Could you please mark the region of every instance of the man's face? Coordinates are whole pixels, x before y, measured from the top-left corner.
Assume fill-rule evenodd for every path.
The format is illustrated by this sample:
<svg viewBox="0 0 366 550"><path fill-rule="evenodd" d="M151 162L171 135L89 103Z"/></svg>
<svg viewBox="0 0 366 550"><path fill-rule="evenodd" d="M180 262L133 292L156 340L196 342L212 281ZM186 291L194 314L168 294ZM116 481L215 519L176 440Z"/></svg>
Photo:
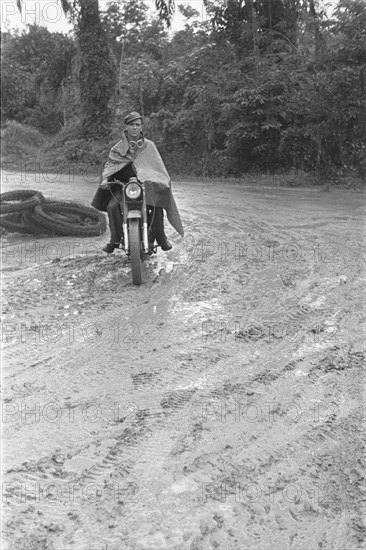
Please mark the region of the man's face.
<svg viewBox="0 0 366 550"><path fill-rule="evenodd" d="M127 134L129 141L138 139L142 130L143 127L141 119L137 119L133 121L132 121L125 126L126 130L127 130Z"/></svg>

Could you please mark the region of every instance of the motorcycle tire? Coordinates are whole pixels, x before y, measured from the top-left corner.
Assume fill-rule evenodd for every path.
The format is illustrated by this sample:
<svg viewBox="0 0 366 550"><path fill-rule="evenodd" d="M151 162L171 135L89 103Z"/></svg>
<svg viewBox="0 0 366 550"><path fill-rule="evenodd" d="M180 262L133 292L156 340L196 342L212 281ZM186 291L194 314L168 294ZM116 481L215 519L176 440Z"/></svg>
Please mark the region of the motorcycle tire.
<svg viewBox="0 0 366 550"><path fill-rule="evenodd" d="M40 192L33 190L18 190L14 191L11 191L0 194L0 214L5 214L24 211L25 210L33 208L35 206L39 205L45 201L44 196Z"/></svg>
<svg viewBox="0 0 366 550"><path fill-rule="evenodd" d="M32 231L23 223L22 216L22 212L17 212L19 213L14 213L0 216L0 226L6 233L11 232L25 234L32 234Z"/></svg>
<svg viewBox="0 0 366 550"><path fill-rule="evenodd" d="M133 284L137 286L141 285L143 281L143 266L141 244L141 237L140 224L138 219L131 219L129 225L129 235L130 255L132 271L132 276Z"/></svg>
<svg viewBox="0 0 366 550"><path fill-rule="evenodd" d="M75 203L70 203L58 201L47 202L34 208L34 217L40 224L50 230L54 231L60 235L85 237L98 236L105 232L107 227L105 215L93 208Z"/></svg>
<svg viewBox="0 0 366 550"><path fill-rule="evenodd" d="M42 225L40 223L35 217L33 211L28 210L22 213L22 222L27 229L32 233L39 236L58 236L59 234L53 230L48 229Z"/></svg>

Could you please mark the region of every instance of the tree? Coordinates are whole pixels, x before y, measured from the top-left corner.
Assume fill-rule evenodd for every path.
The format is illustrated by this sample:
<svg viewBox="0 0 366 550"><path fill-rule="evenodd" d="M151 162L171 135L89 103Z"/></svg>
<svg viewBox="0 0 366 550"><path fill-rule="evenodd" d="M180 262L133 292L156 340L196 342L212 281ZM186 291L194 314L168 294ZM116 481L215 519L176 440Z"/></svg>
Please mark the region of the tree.
<svg viewBox="0 0 366 550"><path fill-rule="evenodd" d="M70 14L74 21L80 58L80 70L79 77L81 97L82 121L83 136L90 139L109 135L112 121L112 112L111 103L114 93L117 69L110 54L109 47L105 31L102 24L99 9L98 0L80 0L72 5L66 0L61 0L64 11Z"/></svg>
<svg viewBox="0 0 366 550"><path fill-rule="evenodd" d="M45 28L30 24L20 36L2 35L2 98L2 114L4 118L11 119L34 126L49 133L56 133L62 126L64 122L64 116L62 102L62 91L64 83L71 73L72 59L75 55L76 49L72 39L60 33L51 33Z"/></svg>
<svg viewBox="0 0 366 550"><path fill-rule="evenodd" d="M167 24L168 27L172 26L171 25L171 20L173 16L175 9L175 0L155 0L156 9L157 9L160 19Z"/></svg>
<svg viewBox="0 0 366 550"><path fill-rule="evenodd" d="M187 21L188 21L194 17L195 17L199 16L199 12L191 6L189 4L185 5L181 3L178 7L179 12L184 16Z"/></svg>
<svg viewBox="0 0 366 550"><path fill-rule="evenodd" d="M227 0L227 2L204 0L208 12L211 16L211 20L215 34L219 37L229 40L235 47L237 60L242 59L251 52L257 54L272 48L274 44L280 40L292 44L296 42L301 11L300 0Z"/></svg>
<svg viewBox="0 0 366 550"><path fill-rule="evenodd" d="M110 52L106 32L102 23L98 0L77 0L72 2L68 0L60 0L65 13L70 15L75 24L75 28L80 56L80 82L81 104L83 137L88 138L93 138L109 134L112 120L111 102L114 96L117 71L117 66ZM156 0L156 6L161 18L169 27L175 6L173 0ZM18 7L21 11L21 0L17 0Z"/></svg>
<svg viewBox="0 0 366 550"><path fill-rule="evenodd" d="M143 0L118 0L109 3L106 11L102 16L102 21L107 33L116 58L119 59L132 56L135 57L141 54L149 54L155 59L161 59L162 55L161 48L167 36L161 21L155 18L151 19L148 14L148 7Z"/></svg>
<svg viewBox="0 0 366 550"><path fill-rule="evenodd" d="M172 2L160 2L160 19L150 17L143 0L116 0L109 3L106 12L99 14L97 0L75 0L71 14L74 19L78 50L73 60L83 90L82 99L84 135L91 138L112 132L119 135L123 114L128 110L139 110L144 114L148 133L158 144L170 169L182 173L189 171L211 175L223 172L240 173L254 168L267 171L294 168L316 171L320 176L338 175L345 165L357 165L361 175L366 173L366 149L365 140L366 116L365 93L366 48L366 7L363 0L340 0L332 16L321 8L320 0L206 0L211 22L194 21L195 11L186 6L178 7L187 20L184 29L168 37L161 18L170 13ZM27 87L27 98L20 108L22 120L33 121L35 113L42 111L39 120L46 114L48 121L57 111L57 103L47 86L57 89L62 75L62 42L58 45L44 34L44 45L39 32L39 48L28 38L29 51L36 51L35 62L17 42L18 57L8 56L7 52L14 37L6 37L4 45L4 77L16 89L21 83ZM5 107L14 114L20 106L10 95ZM37 103L31 88L37 83L41 91L42 101ZM43 57L48 49L57 53L57 59ZM118 72L118 88L113 85ZM54 68L47 74L48 65Z"/></svg>
<svg viewBox="0 0 366 550"><path fill-rule="evenodd" d="M366 87L365 83L366 69L366 6L363 0L340 0L334 13L335 18L330 28L331 39L326 61L328 70L327 77L331 76L330 83L327 87L328 93L329 133L332 137L337 136L342 161L354 165L362 178L366 179Z"/></svg>

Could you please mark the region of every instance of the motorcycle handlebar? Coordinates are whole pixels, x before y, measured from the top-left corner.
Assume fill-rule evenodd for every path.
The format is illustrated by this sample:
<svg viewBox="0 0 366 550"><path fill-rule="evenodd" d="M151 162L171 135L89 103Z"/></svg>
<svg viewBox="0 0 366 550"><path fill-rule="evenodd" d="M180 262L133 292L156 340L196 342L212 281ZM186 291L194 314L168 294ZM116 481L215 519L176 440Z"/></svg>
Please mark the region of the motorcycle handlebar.
<svg viewBox="0 0 366 550"><path fill-rule="evenodd" d="M110 186L114 184L117 184L121 186L125 185L122 182L118 180L113 180L108 182L102 183L101 182L100 187L105 190L109 188L110 188Z"/></svg>
<svg viewBox="0 0 366 550"><path fill-rule="evenodd" d="M112 185L116 184L122 187L126 186L129 182L122 182L119 180L112 180L110 181L99 185L103 189L107 189ZM140 185L141 185L141 181L137 180Z"/></svg>
<svg viewBox="0 0 366 550"><path fill-rule="evenodd" d="M110 186L114 184L117 184L121 186L125 185L124 183L119 180L112 180L108 182L108 186Z"/></svg>

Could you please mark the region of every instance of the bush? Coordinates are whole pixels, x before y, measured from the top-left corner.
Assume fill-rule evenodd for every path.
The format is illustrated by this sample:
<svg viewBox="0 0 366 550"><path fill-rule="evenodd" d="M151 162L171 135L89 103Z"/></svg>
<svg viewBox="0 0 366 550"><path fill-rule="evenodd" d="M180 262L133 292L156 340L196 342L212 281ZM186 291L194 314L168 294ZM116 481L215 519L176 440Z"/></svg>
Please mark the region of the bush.
<svg viewBox="0 0 366 550"><path fill-rule="evenodd" d="M57 147L62 146L68 141L81 138L82 136L82 131L81 122L78 120L72 120L74 121L69 121L67 125L63 126L61 130L54 136L50 145L52 147Z"/></svg>
<svg viewBox="0 0 366 550"><path fill-rule="evenodd" d="M2 133L3 149L3 158L13 161L37 160L41 148L48 138L38 130L32 127L14 121L10 121L5 127Z"/></svg>
<svg viewBox="0 0 366 550"><path fill-rule="evenodd" d="M104 138L93 140L82 139L82 127L80 121L74 121L67 125L42 148L40 155L41 163L47 165L47 170L69 171L71 165L74 173L80 173L85 171L97 173L101 167L106 162L110 148L118 141L118 138L108 141Z"/></svg>

